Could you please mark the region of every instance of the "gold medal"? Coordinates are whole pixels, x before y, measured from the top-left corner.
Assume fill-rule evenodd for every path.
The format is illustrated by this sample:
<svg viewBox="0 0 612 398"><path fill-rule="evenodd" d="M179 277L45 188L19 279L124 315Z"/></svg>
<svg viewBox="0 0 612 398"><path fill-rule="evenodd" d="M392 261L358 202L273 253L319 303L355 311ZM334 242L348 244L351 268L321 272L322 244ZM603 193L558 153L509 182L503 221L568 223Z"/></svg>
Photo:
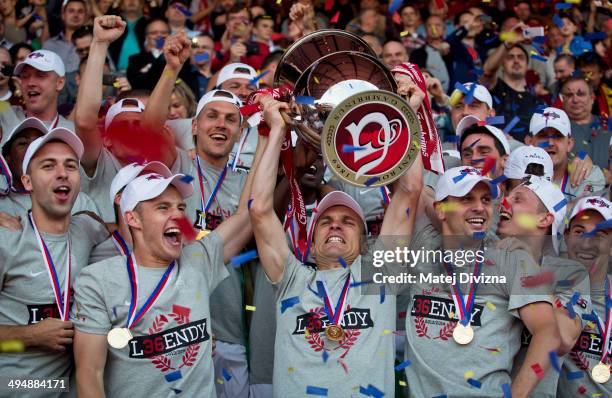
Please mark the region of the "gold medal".
<svg viewBox="0 0 612 398"><path fill-rule="evenodd" d="M452 335L455 342L461 345L467 345L473 340L474 336L474 331L470 325L465 326L460 323L457 323Z"/></svg>
<svg viewBox="0 0 612 398"><path fill-rule="evenodd" d="M335 325L329 324L325 330L325 334L330 341L338 341L342 340L344 336L344 332L341 326L337 325Z"/></svg>
<svg viewBox="0 0 612 398"><path fill-rule="evenodd" d="M610 365L604 364L601 362L593 367L591 371L591 378L597 383L602 384L607 382L610 378Z"/></svg>
<svg viewBox="0 0 612 398"><path fill-rule="evenodd" d="M132 334L128 328L113 328L107 335L107 340L110 346L117 349L122 349L127 346L129 342L132 338Z"/></svg>

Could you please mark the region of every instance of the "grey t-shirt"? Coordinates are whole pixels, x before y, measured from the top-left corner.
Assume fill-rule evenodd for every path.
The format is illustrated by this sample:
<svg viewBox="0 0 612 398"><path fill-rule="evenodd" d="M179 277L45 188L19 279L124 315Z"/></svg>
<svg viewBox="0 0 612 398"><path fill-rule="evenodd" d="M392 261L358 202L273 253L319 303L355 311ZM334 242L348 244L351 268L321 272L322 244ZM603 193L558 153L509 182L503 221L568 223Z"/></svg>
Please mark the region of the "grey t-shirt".
<svg viewBox="0 0 612 398"><path fill-rule="evenodd" d="M104 375L104 385L107 397L141 397L174 396L180 391L182 395L208 397L215 396L210 323L209 297L211 292L227 275L223 260L223 243L218 234L212 233L203 239L184 247L165 289L142 319L131 328L134 337L124 349L109 348ZM105 336L114 327L125 327L131 298L131 290L124 256L117 256L89 266L82 272L75 285L75 304L70 318L78 331ZM149 268L138 266L139 282L138 311L154 289L167 268Z"/></svg>
<svg viewBox="0 0 612 398"><path fill-rule="evenodd" d="M47 317L59 318L59 313L46 266L33 230L27 217L22 221L22 228L19 232L0 228L0 278L2 285L0 292L0 325L29 325L37 323ZM92 247L104 240L109 235L103 225L87 215L77 215L71 219L68 233L61 235L41 234L54 262L62 292L64 292L67 267L67 240L70 239L72 253L71 284L74 284L80 272L86 266ZM0 371L3 376L17 378L46 378L69 377L71 368L71 353L55 353L33 349L20 353L3 353L0 357Z"/></svg>
<svg viewBox="0 0 612 398"><path fill-rule="evenodd" d="M115 222L115 217L113 207L109 197L110 193L110 187L113 179L122 166L113 154L104 147L100 153L94 173L90 178L81 167L81 191L87 193L93 200L98 208L101 218L106 222ZM191 160L186 152L177 148L177 158L171 168L172 173L181 173L195 177L197 176L193 174L194 169ZM193 183L195 188L196 182Z"/></svg>
<svg viewBox="0 0 612 398"><path fill-rule="evenodd" d="M0 141L0 145L4 145L8 139L10 134L14 128L26 118L26 114L22 108L18 106L10 106L8 102L4 102L0 107L0 126L2 129L2 138ZM56 127L63 127L73 132L75 131L74 122L66 119L63 116L59 115L59 119ZM42 121L45 126L49 129L51 129L55 121L55 117L52 121Z"/></svg>
<svg viewBox="0 0 612 398"><path fill-rule="evenodd" d="M382 304L379 295L362 294L360 286L349 288L347 300L348 306L340 323L345 329L345 338L338 343L328 341L324 331L328 323L322 300L317 294L316 280L324 280L329 290L330 300L334 307L346 278L350 276L352 283L361 282L362 274L361 256L357 258L350 267L319 271L303 266L291 253L286 262L282 279L275 285L277 289L275 358L273 388L275 397L305 396L308 386L327 389L327 397L349 397L359 395L359 386L366 386L370 384L390 397L394 397L394 335L389 332L395 329L396 297L387 294ZM284 300L294 301L293 305L282 311Z"/></svg>
<svg viewBox="0 0 612 398"><path fill-rule="evenodd" d="M230 154L229 164L232 165L240 147L240 142L246 133L247 134L241 151L240 152L237 164L236 164L238 168L247 169L251 168L258 140L258 132L257 127L250 127L250 128L242 130L241 138L234 146Z"/></svg>
<svg viewBox="0 0 612 398"><path fill-rule="evenodd" d="M612 379L603 384L597 383L591 379L590 373L593 368L600 362L603 350L603 339L597 326L594 322L588 321L583 323L583 329L573 349L567 356L568 358L564 361L562 370L564 374L571 372L584 372L582 377L570 380L565 377L560 377L557 390L557 397L562 398L573 398L579 395L578 390L581 386L585 388L584 397L608 397L612 395ZM604 284L591 285L591 292L592 308L605 323L605 297ZM612 345L608 345L607 349L609 357L612 354ZM609 273L608 278L612 277Z"/></svg>
<svg viewBox="0 0 612 398"><path fill-rule="evenodd" d="M417 278L415 283L410 285L412 298L407 309L406 324L407 346L405 353L406 359L413 363L405 369L410 397L430 397L445 394L449 397L502 397L503 393L500 386L505 383L510 383L510 372L513 359L519 348L519 338L523 326L518 314L519 309L531 303L542 301L552 303L552 297L547 294L533 294L521 286L521 278L537 274L539 270L529 254L523 251L507 251L485 246L485 261L480 275L505 276L506 283L479 284L472 311L471 325L474 331L474 341L462 347L453 340L452 334L459 318L450 290L450 285L445 283L428 283ZM413 238L412 248L440 249L441 236L429 225L417 232ZM441 264L417 264L419 273L446 274L445 268ZM473 388L464 378L466 372L472 372L471 378L481 383L481 388ZM461 283L461 290L465 296L469 289L467 284ZM473 265L469 264L463 269L473 272Z"/></svg>
<svg viewBox="0 0 612 398"><path fill-rule="evenodd" d="M574 144L572 151L574 154L578 154L582 149L591 157L593 164L603 168L608 168L609 156L610 132L602 129L593 129L590 124L585 124L581 125L571 122L571 132L574 139Z"/></svg>
<svg viewBox="0 0 612 398"><path fill-rule="evenodd" d="M600 168L594 165L591 172L580 185L574 187L571 185L569 176L566 174L562 180L558 181L554 181L562 190L567 201L574 201L579 198L585 196L590 196L601 190L605 187L605 178ZM568 181L564 185L564 180Z"/></svg>
<svg viewBox="0 0 612 398"><path fill-rule="evenodd" d="M32 203L30 194L23 194L11 192L6 196L0 196L0 211L5 212L11 215L22 215L32 208ZM72 209L72 215L84 211L89 211L99 215L99 211L96 205L88 195L82 192L79 192Z"/></svg>
<svg viewBox="0 0 612 398"><path fill-rule="evenodd" d="M565 258L549 256L544 256L542 260L542 272L551 271L555 272L555 286L553 287L554 295L561 305L565 306L572 300L572 296L576 293L580 295L576 303L572 307L577 317L580 317L591 312L589 277L586 268L581 264ZM558 372L551 368L546 373L543 379L539 381L535 389L532 391L531 396L540 398L555 398L557 395L557 387L560 375ZM525 359L531 338L531 335L525 326L523 328L520 339L521 347L515 358L514 366L512 372L513 378L518 372ZM568 355L558 356L558 363L560 367L568 358ZM565 283L569 281L575 281L572 283Z"/></svg>

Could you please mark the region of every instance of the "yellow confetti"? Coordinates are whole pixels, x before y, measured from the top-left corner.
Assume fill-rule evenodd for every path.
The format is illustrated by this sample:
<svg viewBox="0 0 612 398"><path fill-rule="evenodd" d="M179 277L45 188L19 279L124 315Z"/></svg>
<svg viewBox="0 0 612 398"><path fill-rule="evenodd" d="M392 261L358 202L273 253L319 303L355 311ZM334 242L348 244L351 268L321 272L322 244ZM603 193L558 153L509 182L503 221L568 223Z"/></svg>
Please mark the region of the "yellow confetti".
<svg viewBox="0 0 612 398"><path fill-rule="evenodd" d="M288 373L293 373L295 369L293 367L289 367L288 369Z"/></svg>
<svg viewBox="0 0 612 398"><path fill-rule="evenodd" d="M410 33L407 31L403 31L401 32L400 33L400 37L404 37Z"/></svg>
<svg viewBox="0 0 612 398"><path fill-rule="evenodd" d="M282 0L277 0L276 3L278 5L280 5L282 2Z"/></svg>
<svg viewBox="0 0 612 398"><path fill-rule="evenodd" d="M464 374L464 379L466 380L474 377L475 375L476 374L472 371L466 371Z"/></svg>
<svg viewBox="0 0 612 398"><path fill-rule="evenodd" d="M200 230L197 235L196 240L200 240L207 236L211 231L207 230Z"/></svg>
<svg viewBox="0 0 612 398"><path fill-rule="evenodd" d="M565 0L566 3L576 4L580 4L581 2L581 0Z"/></svg>
<svg viewBox="0 0 612 398"><path fill-rule="evenodd" d="M459 90L455 89L452 93L449 99L449 105L453 107L457 105L461 100L463 97L463 93Z"/></svg>
<svg viewBox="0 0 612 398"><path fill-rule="evenodd" d="M564 223L565 225L569 225L569 219L568 218L564 218Z"/></svg>
<svg viewBox="0 0 612 398"><path fill-rule="evenodd" d="M486 304L487 308L488 308L492 311L495 311L496 310L496 306L492 303L491 302L487 302Z"/></svg>
<svg viewBox="0 0 612 398"><path fill-rule="evenodd" d="M501 32L499 36L499 38L500 40L505 42L508 41L516 41L517 37L517 34L512 31L508 31L510 32Z"/></svg>
<svg viewBox="0 0 612 398"><path fill-rule="evenodd" d="M308 329L305 329L304 332L305 338L308 338L310 335L310 333Z"/></svg>
<svg viewBox="0 0 612 398"><path fill-rule="evenodd" d="M392 331L388 329L384 329L381 335L383 336L393 333Z"/></svg>
<svg viewBox="0 0 612 398"><path fill-rule="evenodd" d="M583 220L585 220L589 219L589 216L588 215L585 215L581 216L582 221Z"/></svg>
<svg viewBox="0 0 612 398"><path fill-rule="evenodd" d="M114 82L113 83L113 87L117 89L121 87L120 83L116 81Z"/></svg>
<svg viewBox="0 0 612 398"><path fill-rule="evenodd" d="M196 301L200 301L202 298L202 294L199 292L197 292L195 297L196 299Z"/></svg>
<svg viewBox="0 0 612 398"><path fill-rule="evenodd" d="M438 204L438 205L441 211L446 212L455 212L457 209L458 211L458 204L451 202L442 202Z"/></svg>
<svg viewBox="0 0 612 398"><path fill-rule="evenodd" d="M0 343L0 352L22 352L25 350L25 346L23 342L19 340L9 340L1 342Z"/></svg>
<svg viewBox="0 0 612 398"><path fill-rule="evenodd" d="M248 311L254 311L252 312L256 311L256 307L255 306L247 305L246 304L245 309Z"/></svg>
<svg viewBox="0 0 612 398"><path fill-rule="evenodd" d="M587 321L586 325L588 329L594 329L595 326L593 322L591 321Z"/></svg>
<svg viewBox="0 0 612 398"><path fill-rule="evenodd" d="M399 380L399 385L403 387L406 387L407 385L408 384L404 381L403 380Z"/></svg>
<svg viewBox="0 0 612 398"><path fill-rule="evenodd" d="M450 313L449 311L449 317L450 319L454 319L455 317L455 313L451 311Z"/></svg>
<svg viewBox="0 0 612 398"><path fill-rule="evenodd" d="M384 351L379 353L378 352L378 356L381 358L384 358L386 354Z"/></svg>
<svg viewBox="0 0 612 398"><path fill-rule="evenodd" d="M533 230L537 229L537 220L535 216L523 213L519 213L514 215L514 216L516 220L517 224L523 228Z"/></svg>
<svg viewBox="0 0 612 398"><path fill-rule="evenodd" d="M217 381L217 383L222 385L223 383L224 385L224 381L221 379L219 378L215 381Z"/></svg>
<svg viewBox="0 0 612 398"><path fill-rule="evenodd" d="M319 79L315 76L313 76L313 78L316 84L319 84Z"/></svg>

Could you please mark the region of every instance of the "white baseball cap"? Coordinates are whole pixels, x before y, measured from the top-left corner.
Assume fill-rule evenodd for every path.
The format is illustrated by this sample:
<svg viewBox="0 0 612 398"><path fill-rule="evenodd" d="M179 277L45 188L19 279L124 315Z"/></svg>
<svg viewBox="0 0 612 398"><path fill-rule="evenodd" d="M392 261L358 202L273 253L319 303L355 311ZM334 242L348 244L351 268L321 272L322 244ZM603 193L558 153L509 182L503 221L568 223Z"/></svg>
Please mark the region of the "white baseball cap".
<svg viewBox="0 0 612 398"><path fill-rule="evenodd" d="M141 164L137 163L133 163L121 168L113 179L110 186L110 199L111 203L114 203L115 196L129 183L141 174L147 173L154 173L162 175L165 179L173 175L168 167L162 163L157 161Z"/></svg>
<svg viewBox="0 0 612 398"><path fill-rule="evenodd" d="M549 154L543 148L532 146L520 146L511 152L505 164L504 171L504 176L511 179L522 179L527 176L526 169L529 164L537 164L542 165L544 169L544 173L543 177L549 181L552 181L553 175L553 164Z"/></svg>
<svg viewBox="0 0 612 398"><path fill-rule="evenodd" d="M573 209L569 218L570 221L577 215L582 212L588 210L592 210L596 211L607 221L612 219L612 203L604 197L594 196L587 196L589 197L584 197L577 201Z"/></svg>
<svg viewBox="0 0 612 398"><path fill-rule="evenodd" d="M475 168L467 166L461 166L446 170L439 178L435 188L435 201L439 202L445 199L449 196L458 197L462 197L469 193L478 183L483 182L491 187L490 180L489 178L482 176L479 170Z"/></svg>
<svg viewBox="0 0 612 398"><path fill-rule="evenodd" d="M242 101L234 94L226 90L215 89L210 91L203 96L201 98L198 103L196 111L196 117L204 108L209 103L218 101L227 102L236 106L239 111L242 106ZM242 120L242 114L241 117Z"/></svg>
<svg viewBox="0 0 612 398"><path fill-rule="evenodd" d="M30 53L26 58L15 67L14 74L18 76L25 65L29 65L38 70L45 72L53 71L60 77L65 77L65 65L59 55L54 52L47 50L43 50L41 49Z"/></svg>
<svg viewBox="0 0 612 398"><path fill-rule="evenodd" d="M477 117L472 115L469 115L462 118L457 125L456 132L457 136L461 137L465 130L475 125L476 124L480 124L498 140L502 145L506 154L510 154L510 146L507 138L504 132L497 127L486 124L481 124L484 122Z"/></svg>
<svg viewBox="0 0 612 398"><path fill-rule="evenodd" d="M529 131L531 135L537 135L542 130L548 127L554 128L566 137L571 136L571 126L570 121L564 110L552 107L546 107L542 113L534 113L530 121Z"/></svg>
<svg viewBox="0 0 612 398"><path fill-rule="evenodd" d="M236 78L245 79L251 81L257 78L257 73L254 68L249 65L242 63L232 63L223 67L220 71L217 80L217 87L221 87L221 84L230 79ZM258 87L258 82L253 84Z"/></svg>
<svg viewBox="0 0 612 398"><path fill-rule="evenodd" d="M367 225L365 220L365 216L360 206L351 196L344 192L340 191L333 191L325 196L318 205L313 219L313 225L315 225L319 217L325 213L330 208L336 206L344 206L349 208L355 212L360 218L364 226L364 231L367 231Z"/></svg>
<svg viewBox="0 0 612 398"><path fill-rule="evenodd" d="M558 233L563 230L564 220L567 210L567 200L558 186L544 178L536 176L530 175L529 174L521 185L526 187L535 193L550 213L555 217L552 226L552 233L553 245L556 251L558 251L559 239Z"/></svg>
<svg viewBox="0 0 612 398"><path fill-rule="evenodd" d="M37 118L33 117L29 117L20 122L9 134L6 141L2 146L2 154L6 155L9 149L11 141L15 138L17 134L27 129L34 129L40 131L43 136L48 132L47 128L43 122Z"/></svg>
<svg viewBox="0 0 612 398"><path fill-rule="evenodd" d="M145 105L139 100L135 98L125 98L113 104L108 110L105 117L105 130L107 130L113 121L115 117L122 113L126 113L130 112L141 113L145 111Z"/></svg>
<svg viewBox="0 0 612 398"><path fill-rule="evenodd" d="M30 162L38 150L51 140L58 140L63 142L70 146L77 156L79 163L84 151L84 147L78 136L68 129L61 127L53 129L46 134L33 141L27 148L22 165L23 174L27 174L27 169Z"/></svg>
<svg viewBox="0 0 612 398"><path fill-rule="evenodd" d="M183 198L187 198L193 194L194 190L192 182L185 182L185 174L180 174L172 175L167 178L160 174L154 173L149 173L137 177L127 184L122 194L120 202L120 206L122 214L134 210L139 203L145 201L153 199L162 194L167 189L169 185L175 186Z"/></svg>
<svg viewBox="0 0 612 398"><path fill-rule="evenodd" d="M469 82L463 84L464 88L469 91L472 85L476 86L473 93L473 98L477 100L486 104L490 110L493 108L493 102L492 97L490 93L487 88L482 85L475 83Z"/></svg>

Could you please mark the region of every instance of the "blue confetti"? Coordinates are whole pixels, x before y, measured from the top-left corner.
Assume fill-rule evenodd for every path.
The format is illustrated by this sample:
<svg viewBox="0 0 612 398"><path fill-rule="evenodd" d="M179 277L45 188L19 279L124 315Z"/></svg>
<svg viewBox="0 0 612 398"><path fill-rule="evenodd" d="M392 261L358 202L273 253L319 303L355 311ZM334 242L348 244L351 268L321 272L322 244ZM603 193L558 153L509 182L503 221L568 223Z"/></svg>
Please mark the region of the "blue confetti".
<svg viewBox="0 0 612 398"><path fill-rule="evenodd" d="M468 148L471 148L475 146L480 140L481 139L477 139L477 140L470 144Z"/></svg>
<svg viewBox="0 0 612 398"><path fill-rule="evenodd" d="M208 61L210 58L209 54L207 53L199 53L194 55L194 60L199 63Z"/></svg>
<svg viewBox="0 0 612 398"><path fill-rule="evenodd" d="M589 41L601 40L605 40L607 37L606 33L604 32L590 32L583 35L584 40Z"/></svg>
<svg viewBox="0 0 612 398"><path fill-rule="evenodd" d="M467 383L476 388L478 388L480 389L482 384L481 383L481 382L477 380L472 378L468 378L467 381Z"/></svg>
<svg viewBox="0 0 612 398"><path fill-rule="evenodd" d="M532 39L532 43L543 44L544 44L545 40L546 40L545 36L537 36Z"/></svg>
<svg viewBox="0 0 612 398"><path fill-rule="evenodd" d="M375 176L373 177L372 177L365 182L365 186L369 186L368 187L375 183L379 180L379 177Z"/></svg>
<svg viewBox="0 0 612 398"><path fill-rule="evenodd" d="M191 183L194 179L191 175L186 175L182 177L181 176L180 181L185 183L187 184Z"/></svg>
<svg viewBox="0 0 612 398"><path fill-rule="evenodd" d="M558 373L561 373L561 369L559 365L557 353L554 351L550 351L549 354L551 365Z"/></svg>
<svg viewBox="0 0 612 398"><path fill-rule="evenodd" d="M270 71L271 70L268 70L264 71L250 81L250 84L255 85L257 85L260 80L267 75Z"/></svg>
<svg viewBox="0 0 612 398"><path fill-rule="evenodd" d="M164 45L165 41L165 38L159 38L155 39L155 47L158 49L162 49Z"/></svg>
<svg viewBox="0 0 612 398"><path fill-rule="evenodd" d="M313 386L307 386L306 390L306 394L311 395L323 396L327 396L328 394L328 389L326 388L317 387Z"/></svg>
<svg viewBox="0 0 612 398"><path fill-rule="evenodd" d="M553 17L553 21L556 26L561 29L562 27L563 29L564 24L563 20L558 16L560 15L554 14Z"/></svg>
<svg viewBox="0 0 612 398"><path fill-rule="evenodd" d="M492 185L496 185L501 183L508 179L509 178L504 175L502 175L490 181L491 186Z"/></svg>
<svg viewBox="0 0 612 398"><path fill-rule="evenodd" d="M404 0L393 0L389 6L388 10L389 14L394 14L403 4Z"/></svg>
<svg viewBox="0 0 612 398"><path fill-rule="evenodd" d="M576 317L576 313L573 307L574 304L570 302L568 302L565 306L568 312L568 314L571 319L575 319Z"/></svg>
<svg viewBox="0 0 612 398"><path fill-rule="evenodd" d="M475 90L477 85L475 84L471 84L467 93L466 94L464 101L464 103L468 105L472 103Z"/></svg>
<svg viewBox="0 0 612 398"><path fill-rule="evenodd" d="M533 55L532 53L531 58L545 63L548 61L547 58L540 55L534 54Z"/></svg>
<svg viewBox="0 0 612 398"><path fill-rule="evenodd" d="M484 75L484 70L480 68L476 67L474 67L473 72L477 77Z"/></svg>
<svg viewBox="0 0 612 398"><path fill-rule="evenodd" d="M253 199L249 199L247 205L249 210L250 210L252 205Z"/></svg>
<svg viewBox="0 0 612 398"><path fill-rule="evenodd" d="M553 207L553 210L556 212L560 210L567 205L567 201L565 198L562 200Z"/></svg>
<svg viewBox="0 0 612 398"><path fill-rule="evenodd" d="M296 103L301 104L311 105L315 103L315 98L310 96L296 96L295 99Z"/></svg>
<svg viewBox="0 0 612 398"><path fill-rule="evenodd" d="M322 358L324 363L326 363L329 357L329 353L328 355L327 351L323 350Z"/></svg>
<svg viewBox="0 0 612 398"><path fill-rule="evenodd" d="M582 160L587 156L587 152L584 150L580 150L578 154L577 153L578 158Z"/></svg>
<svg viewBox="0 0 612 398"><path fill-rule="evenodd" d="M501 104L501 101L497 96L493 96L493 99L496 105L497 103L497 105Z"/></svg>
<svg viewBox="0 0 612 398"><path fill-rule="evenodd" d="M357 281L359 282L354 282L350 284L350 286L351 288L356 287L363 285L367 285L368 284L373 283L373 281Z"/></svg>
<svg viewBox="0 0 612 398"><path fill-rule="evenodd" d="M573 5L569 3L558 3L555 5L555 9L560 10L564 9L568 9L572 8Z"/></svg>
<svg viewBox="0 0 612 398"><path fill-rule="evenodd" d="M500 125L505 123L505 119L504 116L495 116L493 117L487 117L486 119L486 123L489 125Z"/></svg>
<svg viewBox="0 0 612 398"><path fill-rule="evenodd" d="M507 134L513 129L520 120L518 116L515 116L506 126L503 130L504 133Z"/></svg>
<svg viewBox="0 0 612 398"><path fill-rule="evenodd" d="M447 142L459 142L460 138L459 136L455 135L449 135L451 136L447 136L446 139Z"/></svg>
<svg viewBox="0 0 612 398"><path fill-rule="evenodd" d="M353 145L344 144L342 148L342 152L347 153L355 152L360 151L366 149L365 147L351 146Z"/></svg>
<svg viewBox="0 0 612 398"><path fill-rule="evenodd" d="M550 146L550 143L548 141L544 141L540 143L537 146L541 148L546 148Z"/></svg>
<svg viewBox="0 0 612 398"><path fill-rule="evenodd" d="M222 368L222 374L225 380L227 381L231 380L232 376L229 373L225 368Z"/></svg>
<svg viewBox="0 0 612 398"><path fill-rule="evenodd" d="M468 89L462 84L458 82L456 82L454 87L457 91L458 90L464 94L466 94L468 93Z"/></svg>
<svg viewBox="0 0 612 398"><path fill-rule="evenodd" d="M339 257L338 260L342 267L346 269L348 266L345 260L341 257Z"/></svg>
<svg viewBox="0 0 612 398"><path fill-rule="evenodd" d="M288 309L294 306L300 302L299 296L295 296L282 300L281 303L281 314L285 312Z"/></svg>
<svg viewBox="0 0 612 398"><path fill-rule="evenodd" d="M381 285L380 288L380 304L384 303L385 299L385 285Z"/></svg>
<svg viewBox="0 0 612 398"><path fill-rule="evenodd" d="M188 18L189 18L193 15L192 14L188 9L181 5L176 3L175 3L172 5Z"/></svg>
<svg viewBox="0 0 612 398"><path fill-rule="evenodd" d="M512 398L512 395L510 385L507 383L506 383L501 386L501 387L504 394L504 398Z"/></svg>
<svg viewBox="0 0 612 398"><path fill-rule="evenodd" d="M233 266L238 266L242 264L258 257L257 251L255 250L251 250L249 251L236 256L232 257L230 261Z"/></svg>
<svg viewBox="0 0 612 398"><path fill-rule="evenodd" d="M177 395L182 393L182 390L174 388L171 388L174 393L177 394Z"/></svg>
<svg viewBox="0 0 612 398"><path fill-rule="evenodd" d="M400 371L406 368L411 365L411 361L409 360L407 360L395 366L395 371Z"/></svg>
<svg viewBox="0 0 612 398"><path fill-rule="evenodd" d="M460 175L453 177L453 182L456 183L457 183L466 177L467 173L461 173Z"/></svg>
<svg viewBox="0 0 612 398"><path fill-rule="evenodd" d="M448 398L446 394L441 394L443 395L440 395L432 397L433 398Z"/></svg>
<svg viewBox="0 0 612 398"><path fill-rule="evenodd" d="M546 108L546 105L538 105L533 111L534 113L543 114Z"/></svg>
<svg viewBox="0 0 612 398"><path fill-rule="evenodd" d="M180 370L177 370L177 371L169 373L165 375L165 378L167 382L172 382L181 379L182 377Z"/></svg>
<svg viewBox="0 0 612 398"><path fill-rule="evenodd" d="M566 378L569 380L573 380L583 378L584 376L584 372L580 371L577 371L573 372L569 372L566 374Z"/></svg>
<svg viewBox="0 0 612 398"><path fill-rule="evenodd" d="M612 228L612 220L606 220L606 221L599 223L596 225L596 229L599 230L604 230Z"/></svg>
<svg viewBox="0 0 612 398"><path fill-rule="evenodd" d="M360 387L359 392L364 395L373 397L378 398L383 397L384 393L376 388L376 387L370 384L365 388L361 386Z"/></svg>
<svg viewBox="0 0 612 398"><path fill-rule="evenodd" d="M474 232L473 234L473 238L476 239L484 239L485 235L486 237L486 232L484 231L480 231L478 232Z"/></svg>

